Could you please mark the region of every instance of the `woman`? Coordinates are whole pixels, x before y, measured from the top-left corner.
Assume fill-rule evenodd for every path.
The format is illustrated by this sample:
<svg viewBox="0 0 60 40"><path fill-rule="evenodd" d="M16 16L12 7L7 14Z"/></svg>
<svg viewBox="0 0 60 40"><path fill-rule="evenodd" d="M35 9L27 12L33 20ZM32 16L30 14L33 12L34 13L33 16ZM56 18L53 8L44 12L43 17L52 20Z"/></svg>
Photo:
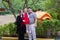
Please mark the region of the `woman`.
<svg viewBox="0 0 60 40"><path fill-rule="evenodd" d="M23 16L22 14L23 12L21 9L19 16L17 16L16 20L17 30L18 36L18 40L24 40L24 35L26 28L25 24L23 22L23 18L22 20Z"/></svg>
<svg viewBox="0 0 60 40"><path fill-rule="evenodd" d="M28 34L29 28L28 30L29 24L28 26L29 22L29 16L27 10L27 8L25 8L24 11L24 22L26 25L26 31Z"/></svg>

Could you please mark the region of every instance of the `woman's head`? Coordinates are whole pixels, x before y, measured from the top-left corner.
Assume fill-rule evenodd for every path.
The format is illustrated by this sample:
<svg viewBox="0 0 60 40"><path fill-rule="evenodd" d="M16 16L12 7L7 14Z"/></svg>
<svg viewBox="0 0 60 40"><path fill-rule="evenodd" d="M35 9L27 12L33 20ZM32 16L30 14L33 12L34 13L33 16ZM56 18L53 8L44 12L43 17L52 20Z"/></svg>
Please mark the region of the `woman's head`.
<svg viewBox="0 0 60 40"><path fill-rule="evenodd" d="M19 13L19 15L22 15L23 14L23 10L20 10Z"/></svg>
<svg viewBox="0 0 60 40"><path fill-rule="evenodd" d="M27 8L25 8L24 11L24 13L27 13Z"/></svg>

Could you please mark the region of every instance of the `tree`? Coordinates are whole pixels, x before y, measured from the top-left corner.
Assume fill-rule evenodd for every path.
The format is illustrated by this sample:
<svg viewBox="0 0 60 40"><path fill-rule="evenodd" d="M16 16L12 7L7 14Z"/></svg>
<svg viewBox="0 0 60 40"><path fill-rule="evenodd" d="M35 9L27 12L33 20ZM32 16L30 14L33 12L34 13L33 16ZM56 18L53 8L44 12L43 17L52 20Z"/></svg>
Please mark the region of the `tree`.
<svg viewBox="0 0 60 40"><path fill-rule="evenodd" d="M11 0L2 0L8 3L9 8L13 14L15 18L16 18L16 17L13 6L11 2ZM5 4L4 6L6 7Z"/></svg>
<svg viewBox="0 0 60 40"><path fill-rule="evenodd" d="M60 0L5 0L3 1L7 2L8 5L10 9L14 15L15 17L14 10L17 14L18 10L23 9L26 7L30 7L34 10L42 9L42 10L46 11L51 14L54 19L57 19L57 17L60 12ZM7 6L6 7L7 9ZM13 9L13 7L14 7L14 8Z"/></svg>
<svg viewBox="0 0 60 40"><path fill-rule="evenodd" d="M28 0L25 0L25 7L28 7Z"/></svg>

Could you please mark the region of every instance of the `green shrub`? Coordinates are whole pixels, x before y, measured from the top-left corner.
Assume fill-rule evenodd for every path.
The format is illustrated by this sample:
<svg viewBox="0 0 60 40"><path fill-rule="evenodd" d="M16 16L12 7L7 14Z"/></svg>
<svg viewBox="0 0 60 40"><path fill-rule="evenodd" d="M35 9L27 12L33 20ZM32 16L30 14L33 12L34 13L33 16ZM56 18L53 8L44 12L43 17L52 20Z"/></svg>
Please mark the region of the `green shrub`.
<svg viewBox="0 0 60 40"><path fill-rule="evenodd" d="M48 34L48 30L50 30L49 34L50 33L52 34L49 36L53 36L54 35L55 37L56 33L56 32L60 31L60 21L58 20L44 20L42 24L41 25L38 21L37 25L38 23L37 32L37 36L39 36L43 37L41 36L46 37Z"/></svg>
<svg viewBox="0 0 60 40"><path fill-rule="evenodd" d="M11 35L16 35L16 25L14 23L10 23L8 24L4 24L4 25L0 27L0 30L3 36L6 35L13 36Z"/></svg>
<svg viewBox="0 0 60 40"><path fill-rule="evenodd" d="M9 12L0 12L0 16L1 15L9 14Z"/></svg>
<svg viewBox="0 0 60 40"><path fill-rule="evenodd" d="M42 24L40 24L38 20L37 25L36 32L38 37L46 37L47 35L48 30L50 29L50 33L53 35L50 36L57 35L55 33L59 31L60 31L60 21L55 19L53 20L44 20ZM13 23L8 23L10 24L5 24L1 26L0 27L0 33L4 35L12 35L10 36L15 35L16 35L16 25Z"/></svg>
<svg viewBox="0 0 60 40"><path fill-rule="evenodd" d="M44 36L44 31L42 26L43 25L38 22L40 21L37 21L37 28L36 29L37 37L41 37Z"/></svg>
<svg viewBox="0 0 60 40"><path fill-rule="evenodd" d="M0 26L0 34L2 34L2 26Z"/></svg>
<svg viewBox="0 0 60 40"><path fill-rule="evenodd" d="M8 24L9 28L8 26L9 30L10 35L15 35L16 33L16 25L12 23L10 23Z"/></svg>

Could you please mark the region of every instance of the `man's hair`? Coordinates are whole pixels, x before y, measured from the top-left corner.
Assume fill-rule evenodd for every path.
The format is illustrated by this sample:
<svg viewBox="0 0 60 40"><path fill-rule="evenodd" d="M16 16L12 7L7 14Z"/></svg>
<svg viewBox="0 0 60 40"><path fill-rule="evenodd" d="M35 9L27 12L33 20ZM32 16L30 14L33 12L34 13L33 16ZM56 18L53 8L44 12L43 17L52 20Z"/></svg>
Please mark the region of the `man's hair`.
<svg viewBox="0 0 60 40"><path fill-rule="evenodd" d="M30 8L31 10L31 7L27 7L28 10Z"/></svg>

